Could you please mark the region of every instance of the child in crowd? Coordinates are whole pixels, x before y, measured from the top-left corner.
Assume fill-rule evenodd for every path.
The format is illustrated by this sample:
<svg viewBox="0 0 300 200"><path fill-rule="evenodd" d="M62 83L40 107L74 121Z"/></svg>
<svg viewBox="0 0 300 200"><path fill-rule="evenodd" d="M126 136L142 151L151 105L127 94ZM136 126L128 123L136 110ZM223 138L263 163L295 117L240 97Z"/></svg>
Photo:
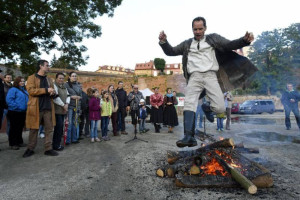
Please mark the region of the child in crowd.
<svg viewBox="0 0 300 200"><path fill-rule="evenodd" d="M224 130L223 127L223 122L225 118L226 118L225 113L220 113L216 115L217 119L217 131L223 131Z"/></svg>
<svg viewBox="0 0 300 200"><path fill-rule="evenodd" d="M100 112L101 108L100 105L99 92L97 89L93 89L95 90L92 90L92 96L89 101L89 118L91 126L90 134L91 140L92 143L96 141L98 142L102 141L98 138L98 133L97 129L99 121L101 117Z"/></svg>
<svg viewBox="0 0 300 200"><path fill-rule="evenodd" d="M108 91L103 91L101 102L101 125L102 139L106 141L110 140L111 139L107 136L108 128L108 123L110 118L112 114L112 107L111 103L109 99L109 96Z"/></svg>
<svg viewBox="0 0 300 200"><path fill-rule="evenodd" d="M146 129L145 126L145 121L147 117L147 113L145 104L145 100L143 99L140 100L139 111L139 133L146 133L146 132L150 130L148 129Z"/></svg>

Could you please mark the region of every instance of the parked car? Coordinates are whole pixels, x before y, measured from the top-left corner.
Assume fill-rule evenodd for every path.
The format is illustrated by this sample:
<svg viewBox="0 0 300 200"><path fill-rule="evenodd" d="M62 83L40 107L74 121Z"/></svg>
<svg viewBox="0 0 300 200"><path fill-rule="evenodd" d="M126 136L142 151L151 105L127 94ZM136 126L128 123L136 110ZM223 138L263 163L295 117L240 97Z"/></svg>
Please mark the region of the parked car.
<svg viewBox="0 0 300 200"><path fill-rule="evenodd" d="M271 114L275 112L275 106L273 100L248 100L246 101L240 105L240 113L251 114L260 114L263 112L267 112Z"/></svg>
<svg viewBox="0 0 300 200"><path fill-rule="evenodd" d="M239 113L240 105L240 103L232 103L231 113L235 114Z"/></svg>

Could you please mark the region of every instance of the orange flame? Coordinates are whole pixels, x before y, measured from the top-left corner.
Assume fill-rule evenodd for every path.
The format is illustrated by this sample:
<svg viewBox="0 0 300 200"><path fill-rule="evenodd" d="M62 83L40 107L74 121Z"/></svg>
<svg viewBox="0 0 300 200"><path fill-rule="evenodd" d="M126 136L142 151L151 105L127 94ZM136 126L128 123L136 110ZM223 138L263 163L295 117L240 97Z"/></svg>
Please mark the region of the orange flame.
<svg viewBox="0 0 300 200"><path fill-rule="evenodd" d="M225 140L224 139L223 137L219 137L220 142L221 140Z"/></svg>
<svg viewBox="0 0 300 200"><path fill-rule="evenodd" d="M206 174L214 175L218 175L227 176L229 175L222 165L220 165L218 161L217 162L216 158L214 158L209 162L205 164L207 165L201 166L202 171L203 169Z"/></svg>

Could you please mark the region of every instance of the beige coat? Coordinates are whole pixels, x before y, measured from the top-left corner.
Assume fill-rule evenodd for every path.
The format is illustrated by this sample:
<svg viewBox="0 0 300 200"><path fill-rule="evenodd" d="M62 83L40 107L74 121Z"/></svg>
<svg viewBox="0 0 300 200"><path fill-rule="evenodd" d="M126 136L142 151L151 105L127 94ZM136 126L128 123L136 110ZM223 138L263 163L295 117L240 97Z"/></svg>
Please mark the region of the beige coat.
<svg viewBox="0 0 300 200"><path fill-rule="evenodd" d="M116 106L114 107L112 95L110 93L109 95L109 99L111 103L112 107L112 113L113 113L117 112L118 108L118 99L116 95L115 96L116 102Z"/></svg>
<svg viewBox="0 0 300 200"><path fill-rule="evenodd" d="M39 129L40 124L39 123L40 119L39 118L39 95L46 94L46 89L44 88L40 88L40 79L36 77L35 73L34 75L29 76L27 82L26 88L29 94L29 98L26 116L26 128L35 129ZM56 125L55 114L55 110L53 101L51 98L52 118L52 123L54 127ZM48 83L50 87L54 88L53 83L51 79L47 77Z"/></svg>

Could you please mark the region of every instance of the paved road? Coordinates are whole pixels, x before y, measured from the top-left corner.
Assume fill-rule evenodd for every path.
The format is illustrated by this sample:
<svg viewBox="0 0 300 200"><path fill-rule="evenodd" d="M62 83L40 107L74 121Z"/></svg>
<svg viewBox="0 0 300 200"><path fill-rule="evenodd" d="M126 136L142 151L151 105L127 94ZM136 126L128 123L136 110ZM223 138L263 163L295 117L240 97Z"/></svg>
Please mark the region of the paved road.
<svg viewBox="0 0 300 200"><path fill-rule="evenodd" d="M220 189L214 188L210 189L192 188L184 189L175 187L173 179L164 179L156 177L155 172L157 168L165 163L167 150L179 150L175 145L176 140L182 137L183 128L181 123L175 130L174 134L167 134L167 128L163 128L160 134L153 133L154 129L151 124L146 124L152 130L144 135L137 136L150 142L146 143L137 140L127 144L123 143L133 138L133 129L131 125L127 124L129 136L113 137L111 141L91 144L88 139L84 139L81 143L69 146L56 157L48 157L43 154L43 139L39 139L35 155L25 159L21 157L26 148L16 151L8 149L7 138L5 134L0 134L0 183L0 200L12 199L108 199L112 200L121 199L224 199L298 199L300 189L300 169L299 144L291 142L294 137L300 138L300 133L293 120L291 131L285 130L283 117L283 113L233 116L232 131L216 132L216 124L207 124L207 133L212 134L216 137L233 137L236 143L243 142L246 147L257 147L261 150L259 154L244 154L249 158L262 164L271 170L275 183L273 188L259 190L255 196L251 196L242 189ZM27 142L28 133L24 133L25 142ZM182 116L179 121L182 122Z"/></svg>

